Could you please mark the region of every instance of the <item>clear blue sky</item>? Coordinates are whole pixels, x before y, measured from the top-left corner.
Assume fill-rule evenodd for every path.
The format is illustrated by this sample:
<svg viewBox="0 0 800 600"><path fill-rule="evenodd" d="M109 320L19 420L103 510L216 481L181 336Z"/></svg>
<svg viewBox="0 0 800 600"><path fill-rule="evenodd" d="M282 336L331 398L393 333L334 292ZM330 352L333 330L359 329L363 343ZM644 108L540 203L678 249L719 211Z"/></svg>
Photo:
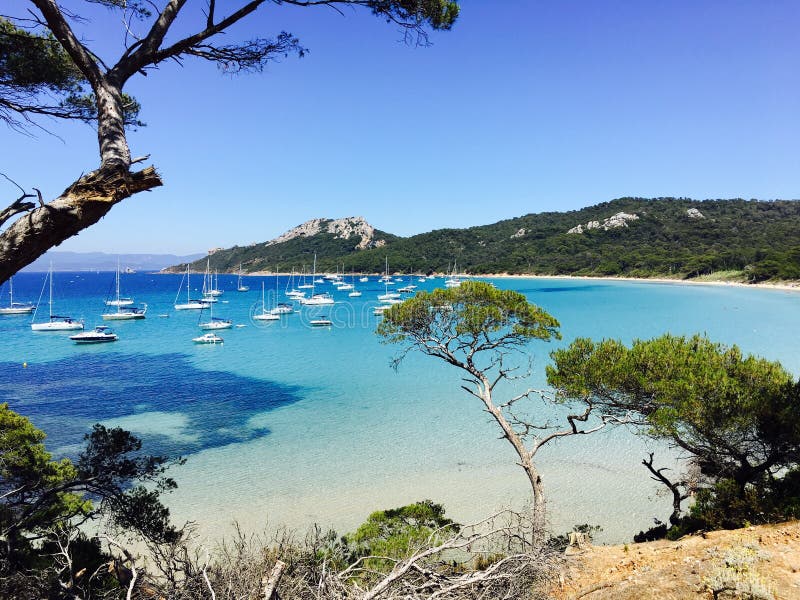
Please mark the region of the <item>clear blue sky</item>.
<svg viewBox="0 0 800 600"><path fill-rule="evenodd" d="M183 253L266 240L310 218L361 215L380 229L404 236L437 228L476 225L533 212L575 209L622 196L767 199L800 197L800 9L798 1L594 1L464 0L460 19L452 31L431 36L431 48L404 46L396 28L362 11L269 7L229 33L230 40L290 30L312 51L304 59L288 58L260 73L233 77L220 74L213 65L189 59L182 68L172 64L131 81L127 89L141 101L147 127L129 135L133 155L149 154L165 180L164 188L126 200L98 224L60 246L60 250ZM34 139L0 128L0 169L28 188L36 186L52 198L81 173L97 167L96 137L88 125L49 124L62 139L40 133ZM95 10L83 34L104 57L112 57L121 45L122 29L111 13ZM0 184L4 196L11 200L15 189ZM24 0L12 0L13 9L25 8Z"/></svg>

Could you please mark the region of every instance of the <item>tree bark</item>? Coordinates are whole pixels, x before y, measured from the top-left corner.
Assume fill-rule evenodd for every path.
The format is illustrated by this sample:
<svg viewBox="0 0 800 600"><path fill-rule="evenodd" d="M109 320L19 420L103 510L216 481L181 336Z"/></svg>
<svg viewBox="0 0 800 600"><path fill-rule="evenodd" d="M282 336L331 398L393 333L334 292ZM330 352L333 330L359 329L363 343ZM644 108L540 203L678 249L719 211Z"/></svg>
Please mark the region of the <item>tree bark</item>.
<svg viewBox="0 0 800 600"><path fill-rule="evenodd" d="M162 180L152 165L138 172L130 172L126 166L116 165L112 159L111 165L85 175L75 182L53 201L32 211L11 224L0 236L0 284L50 249L98 221L117 203L139 192L150 190L162 185ZM110 153L116 156L116 149Z"/></svg>
<svg viewBox="0 0 800 600"><path fill-rule="evenodd" d="M488 412L492 415L503 431L505 437L514 448L520 460L519 464L525 472L531 486L533 499L532 514L532 535L534 546L541 546L545 540L546 508L544 489L540 474L533 461L532 453L528 451L523 441L505 417L502 412L493 402L490 383L485 377L473 373L480 379L482 388L480 396Z"/></svg>

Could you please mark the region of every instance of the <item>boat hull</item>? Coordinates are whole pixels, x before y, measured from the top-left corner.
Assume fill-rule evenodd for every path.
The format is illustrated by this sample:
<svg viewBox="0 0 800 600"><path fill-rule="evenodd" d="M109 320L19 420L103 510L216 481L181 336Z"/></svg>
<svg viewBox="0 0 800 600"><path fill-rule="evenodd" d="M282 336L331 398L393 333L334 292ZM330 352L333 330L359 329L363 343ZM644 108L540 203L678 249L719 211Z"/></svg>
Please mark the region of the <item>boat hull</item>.
<svg viewBox="0 0 800 600"><path fill-rule="evenodd" d="M5 307L7 308L0 308L0 315L10 315L31 314L35 309L35 307L31 307L11 308Z"/></svg>
<svg viewBox="0 0 800 600"><path fill-rule="evenodd" d="M83 323L72 321L74 322L57 322L37 323L31 324L32 331L66 331L83 330L84 326Z"/></svg>

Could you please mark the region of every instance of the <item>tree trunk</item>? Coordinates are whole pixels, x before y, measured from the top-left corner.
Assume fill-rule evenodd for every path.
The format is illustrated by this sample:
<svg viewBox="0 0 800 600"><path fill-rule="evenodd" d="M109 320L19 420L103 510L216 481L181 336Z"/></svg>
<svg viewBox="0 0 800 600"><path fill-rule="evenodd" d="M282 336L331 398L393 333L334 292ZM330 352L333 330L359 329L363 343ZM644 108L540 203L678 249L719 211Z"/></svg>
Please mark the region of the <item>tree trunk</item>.
<svg viewBox="0 0 800 600"><path fill-rule="evenodd" d="M494 405L489 382L480 377L482 383L481 398L487 410L494 418L504 432L504 436L514 448L520 460L518 464L522 467L526 474L532 489L532 539L535 546L541 546L545 541L546 507L543 482L533 461L533 457L526 447L523 441L505 417L500 409Z"/></svg>
<svg viewBox="0 0 800 600"><path fill-rule="evenodd" d="M101 160L101 169L116 168L129 168L131 160L130 151L127 143L124 125L124 116L121 87L103 79L98 85L94 86L98 115L98 138Z"/></svg>
<svg viewBox="0 0 800 600"><path fill-rule="evenodd" d="M59 197L21 217L9 226L0 236L0 283L4 282L18 271L55 246L100 220L116 203L139 192L150 190L163 184L153 166L134 173L121 165L105 167L83 176L63 192ZM109 149L109 156L115 156L119 148L118 144L113 150Z"/></svg>

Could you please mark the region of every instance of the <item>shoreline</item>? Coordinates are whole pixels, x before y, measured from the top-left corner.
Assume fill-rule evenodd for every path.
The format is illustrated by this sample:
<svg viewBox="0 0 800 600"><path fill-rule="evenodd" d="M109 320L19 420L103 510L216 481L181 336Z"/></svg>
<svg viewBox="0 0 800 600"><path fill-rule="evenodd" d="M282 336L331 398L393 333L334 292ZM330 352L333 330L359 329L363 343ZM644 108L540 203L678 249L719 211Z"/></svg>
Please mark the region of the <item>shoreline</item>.
<svg viewBox="0 0 800 600"><path fill-rule="evenodd" d="M473 279L528 279L561 280L607 281L681 285L700 285L730 287L739 287L753 289L764 289L782 291L800 292L800 281L792 280L770 283L771 282L746 283L738 281L710 280L691 280L661 277L644 278L640 277L602 276L550 275L494 273L490 274L472 275L467 274L463 275L464 278ZM243 274L242 277L253 276L274 276L276 272L266 271L261 271ZM379 276L383 273L356 273L356 276ZM446 273L433 273L434 277L447 277ZM277 272L278 276L290 276L291 273ZM407 276L407 274L396 273L392 276Z"/></svg>
<svg viewBox="0 0 800 600"><path fill-rule="evenodd" d="M683 279L663 277L641 277L569 275L546 275L524 274L493 273L477 275L463 274L461 276L468 279L515 279L568 280L624 282L700 286L735 287L781 291L800 292L800 280L789 280L778 282L747 283L739 281ZM291 276L291 272L256 271L247 273L241 273L242 277L250 277ZM380 276L384 273L355 273L355 276ZM176 272L162 271L155 271L154 274L180 274ZM447 273L433 273L432 277L447 277ZM405 273L393 273L394 277L409 276ZM193 274L201 274L204 272L198 271ZM237 273L226 273L230 275L237 275Z"/></svg>
<svg viewBox="0 0 800 600"><path fill-rule="evenodd" d="M503 279L552 279L575 280L608 281L681 285L700 285L730 287L738 287L754 289L764 289L800 292L800 281L769 282L747 283L736 281L710 280L690 280L661 277L646 278L640 277L596 276L550 275L520 275L504 273L498 274L488 274L475 276L480 278Z"/></svg>

